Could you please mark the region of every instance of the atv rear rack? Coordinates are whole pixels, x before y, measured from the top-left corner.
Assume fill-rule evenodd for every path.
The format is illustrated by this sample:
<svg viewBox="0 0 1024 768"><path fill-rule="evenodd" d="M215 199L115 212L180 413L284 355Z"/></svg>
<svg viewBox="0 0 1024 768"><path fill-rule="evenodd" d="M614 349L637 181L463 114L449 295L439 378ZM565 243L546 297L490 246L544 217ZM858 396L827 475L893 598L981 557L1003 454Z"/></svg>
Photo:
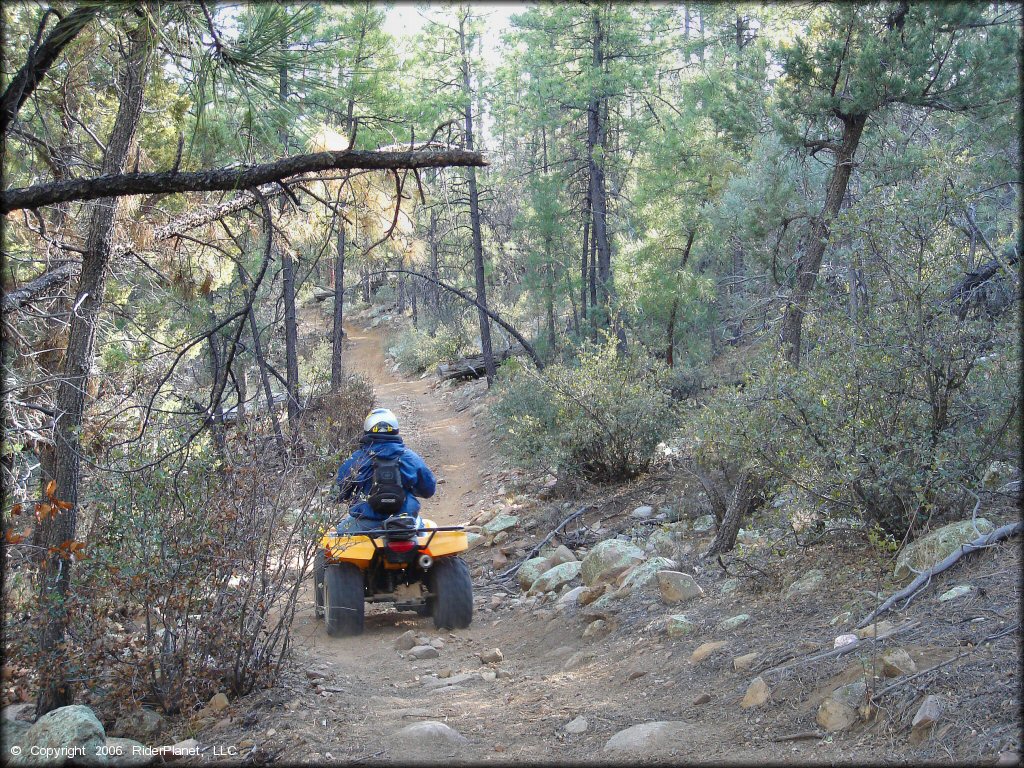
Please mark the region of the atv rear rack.
<svg viewBox="0 0 1024 768"><path fill-rule="evenodd" d="M375 550L380 548L375 537L381 536L385 537L394 535L399 532L417 538L429 532L429 536L424 544L418 546L428 548L436 532L464 531L466 526L440 526L442 527L411 529L400 531L396 529L379 529L363 531L348 532L338 535L338 538L346 538L367 537L372 543Z"/></svg>

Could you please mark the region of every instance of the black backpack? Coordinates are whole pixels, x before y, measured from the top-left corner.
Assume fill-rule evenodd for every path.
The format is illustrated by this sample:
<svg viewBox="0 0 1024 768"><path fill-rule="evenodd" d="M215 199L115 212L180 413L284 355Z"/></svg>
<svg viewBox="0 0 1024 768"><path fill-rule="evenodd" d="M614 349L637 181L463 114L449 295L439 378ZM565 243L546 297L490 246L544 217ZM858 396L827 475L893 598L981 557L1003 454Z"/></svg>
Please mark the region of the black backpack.
<svg viewBox="0 0 1024 768"><path fill-rule="evenodd" d="M368 503L373 510L379 514L393 515L401 511L406 499L406 491L403 485L399 459L384 459L376 456L372 459L373 469L372 482L367 499Z"/></svg>

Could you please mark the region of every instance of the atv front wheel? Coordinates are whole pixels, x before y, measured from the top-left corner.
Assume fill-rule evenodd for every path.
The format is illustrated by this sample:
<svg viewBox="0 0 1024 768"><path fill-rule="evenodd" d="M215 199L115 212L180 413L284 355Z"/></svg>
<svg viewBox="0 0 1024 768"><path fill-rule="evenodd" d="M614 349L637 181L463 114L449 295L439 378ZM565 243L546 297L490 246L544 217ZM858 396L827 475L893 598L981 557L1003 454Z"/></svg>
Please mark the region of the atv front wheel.
<svg viewBox="0 0 1024 768"><path fill-rule="evenodd" d="M315 614L319 619L325 615L324 606L325 572L325 567L324 554L322 550L318 550L315 555L313 572L315 601Z"/></svg>
<svg viewBox="0 0 1024 768"><path fill-rule="evenodd" d="M347 636L361 634L364 627L364 584L363 575L359 568L349 563L343 563L338 565L330 565L325 568L325 622L328 634L332 636Z"/></svg>
<svg viewBox="0 0 1024 768"><path fill-rule="evenodd" d="M473 607L472 584L468 566L460 557L446 557L434 561L430 574L432 590L433 615L435 626L440 629L465 628L471 624Z"/></svg>

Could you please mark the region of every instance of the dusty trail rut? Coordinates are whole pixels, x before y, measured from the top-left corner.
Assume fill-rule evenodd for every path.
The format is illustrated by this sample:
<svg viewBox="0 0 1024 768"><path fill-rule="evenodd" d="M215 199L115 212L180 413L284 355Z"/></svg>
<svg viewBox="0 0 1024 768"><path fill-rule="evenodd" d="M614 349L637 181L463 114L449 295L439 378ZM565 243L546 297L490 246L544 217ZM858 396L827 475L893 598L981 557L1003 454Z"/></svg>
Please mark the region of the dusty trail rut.
<svg viewBox="0 0 1024 768"><path fill-rule="evenodd" d="M445 761L552 762L608 760L600 748L615 731L646 719L685 719L676 702L668 709L658 707L639 720L635 705L650 699L634 682L622 685L628 674L657 669L658 660L644 653L633 661L628 649L618 649L602 662L565 672L565 661L582 648L578 636L563 621L527 612L475 611L473 626L452 632L435 630L431 620L381 606L368 606L364 635L352 638L331 638L313 612L311 586L304 585L302 603L293 628L297 657L309 680L301 684L307 689L284 706L292 715L275 728L287 747L275 753L275 761L332 759L342 761ZM383 331L349 326L346 365L370 378L379 404L397 411L407 443L423 456L442 482L437 495L424 503L423 514L440 523L464 523L472 514L464 511L464 501L483 491L480 472L488 467L491 446L466 413L459 414L429 390L428 380L404 380L389 371L383 353ZM444 722L468 740L455 745L420 742L414 749L394 736L404 725L429 720ZM420 661L406 660L394 646L395 638L408 630L444 641L438 658ZM591 724L586 734L566 735L564 724L584 713ZM484 667L476 654L498 646L505 658L498 666ZM477 582L473 585L479 602L489 602L492 591ZM722 753L722 747L708 743L702 757ZM661 688L664 680L653 673L646 678Z"/></svg>
<svg viewBox="0 0 1024 768"><path fill-rule="evenodd" d="M445 721L471 741L458 747L458 757L466 760L523 758L533 761L548 758L548 745L523 743L535 724L536 716L521 716L508 706L512 697L510 676L488 682L480 678L481 663L474 654L496 646L510 651L505 621L477 613L471 628L452 632L435 630L431 620L381 606L368 606L364 635L352 638L331 638L313 612L310 587L303 589L303 600L293 628L300 666L315 678L318 702L305 701L295 709L309 713L306 724L320 733L316 749L287 749L278 759L312 759L314 754L341 760L364 759L409 761L407 748L394 743L393 734L403 726L422 720ZM465 523L469 516L463 503L481 490L481 472L487 470L490 447L467 414L457 413L429 391L429 381L400 379L387 367L383 353L384 334L379 330L347 326L346 368L364 375L373 383L378 404L396 411L407 443L424 458L440 480L436 496L424 502L423 514L441 524ZM445 642L438 658L418 662L402 659L393 641L408 629ZM450 670L455 680L469 671L473 678L456 685L425 689L417 678ZM444 754L426 746L420 757L437 759ZM501 673L511 675L518 664L510 658Z"/></svg>
<svg viewBox="0 0 1024 768"><path fill-rule="evenodd" d="M636 764L661 759L670 763L906 763L909 757L904 735L878 728L818 739L776 740L781 735L814 731L814 710L828 691L863 674L859 660L827 672L776 680L768 707L743 709L740 704L751 675L733 670L732 657L755 650L775 656L794 647L801 653L828 646L835 631L827 618L848 605L855 573L835 562L832 567L843 573L824 605L819 596L784 604L773 594L719 593L713 571L700 575L711 593L687 611L710 629L698 636L674 640L663 631L668 608L649 595L607 615L617 629L608 634L587 635L588 611L562 611L480 579L474 581L476 604L472 627L452 632L435 630L432 620L382 606L368 607L364 634L351 638L330 638L313 612L311 580L304 582L292 634L297 667L284 673L276 686L233 703L230 716L195 736L205 745L248 745L247 762L284 764L333 762L407 764L419 761L441 764L465 762ZM492 481L480 472L497 472L486 433L476 427L467 411L458 412L430 388L429 379L407 380L393 374L385 362L383 330L348 327L347 365L372 380L379 403L397 411L407 440L443 481L436 497L424 503L424 514L440 523L465 523L478 510L499 505ZM611 737L626 728L656 721L674 721L677 740L660 746L644 740L628 753L603 751ZM409 743L398 737L402 728L421 721L440 721L461 735L455 744L436 737ZM442 645L436 658L413 661L395 648L395 639L408 630ZM700 643L724 638L727 651L695 664L690 655ZM758 619L730 634L714 628L721 619L747 610ZM477 654L498 647L505 658L498 664L482 665ZM934 654L928 647L914 648L919 667L934 663ZM487 562L496 550L484 548L469 553L469 562ZM568 733L566 725L581 715L588 721L583 732ZM537 541L545 531L519 534Z"/></svg>

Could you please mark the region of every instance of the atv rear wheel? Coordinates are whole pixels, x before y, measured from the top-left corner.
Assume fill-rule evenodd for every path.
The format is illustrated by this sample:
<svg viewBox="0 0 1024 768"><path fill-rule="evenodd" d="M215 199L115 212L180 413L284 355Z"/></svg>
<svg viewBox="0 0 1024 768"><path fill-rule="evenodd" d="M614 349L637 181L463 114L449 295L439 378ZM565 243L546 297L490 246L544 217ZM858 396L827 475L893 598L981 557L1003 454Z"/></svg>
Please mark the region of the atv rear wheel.
<svg viewBox="0 0 1024 768"><path fill-rule="evenodd" d="M356 566L349 563L343 563L338 565L330 565L325 567L325 622L328 634L332 636L347 636L361 634L364 627L364 581L362 572Z"/></svg>
<svg viewBox="0 0 1024 768"><path fill-rule="evenodd" d="M325 615L324 606L325 572L325 567L324 554L322 550L318 550L315 555L313 572L314 584L315 606L315 614L319 619Z"/></svg>
<svg viewBox="0 0 1024 768"><path fill-rule="evenodd" d="M434 596L431 601L433 605L433 615L435 626L440 629L465 628L469 626L472 620L473 601L472 590L472 582L467 564L460 557L446 557L434 561L429 575Z"/></svg>

